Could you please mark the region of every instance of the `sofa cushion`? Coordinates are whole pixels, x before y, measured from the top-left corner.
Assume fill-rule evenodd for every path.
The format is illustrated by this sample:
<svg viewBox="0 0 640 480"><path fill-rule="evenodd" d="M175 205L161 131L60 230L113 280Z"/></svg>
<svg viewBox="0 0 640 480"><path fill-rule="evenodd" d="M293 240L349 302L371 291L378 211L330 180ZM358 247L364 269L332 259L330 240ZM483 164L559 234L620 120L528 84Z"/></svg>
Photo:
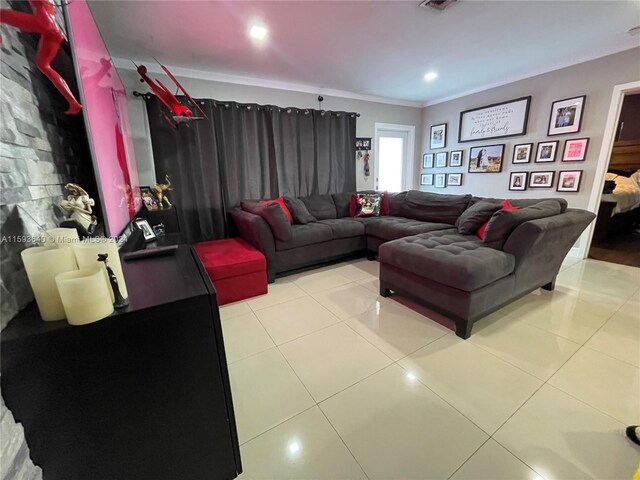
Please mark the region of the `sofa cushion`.
<svg viewBox="0 0 640 480"><path fill-rule="evenodd" d="M379 217L374 219L366 224L366 234L386 241L436 230L450 229L451 225L443 223L438 223L424 222L402 217Z"/></svg>
<svg viewBox="0 0 640 480"><path fill-rule="evenodd" d="M242 209L246 211L260 216L268 223L275 238L281 241L288 241L292 239L292 226L284 212L278 203L262 204L258 202L249 201L247 202L241 202Z"/></svg>
<svg viewBox="0 0 640 480"><path fill-rule="evenodd" d="M459 216L464 212L468 205L472 195L455 195L439 194L412 190L407 193L400 210L401 216L418 220L433 222L445 223L453 225Z"/></svg>
<svg viewBox="0 0 640 480"><path fill-rule="evenodd" d="M336 218L336 208L333 200L330 194L324 195L317 195L305 197L300 197L300 200L303 201L309 212L312 215L318 220L330 219L331 218Z"/></svg>
<svg viewBox="0 0 640 480"><path fill-rule="evenodd" d="M489 220L493 214L502 207L500 204L484 201L480 201L471 206L464 211L456 221L455 225L459 232L459 233L468 235L475 234L481 226Z"/></svg>
<svg viewBox="0 0 640 480"><path fill-rule="evenodd" d="M485 246L475 235L462 235L451 229L427 233L395 240L381 245L379 249L379 259L381 263L386 263L424 278L467 292L476 290L512 273L515 265L515 259L513 255Z"/></svg>
<svg viewBox="0 0 640 480"><path fill-rule="evenodd" d="M332 219L322 220L318 222L329 226L332 230L333 239L348 238L358 236L363 236L365 233L365 228L364 224L353 219L349 218L339 218L337 219Z"/></svg>
<svg viewBox="0 0 640 480"><path fill-rule="evenodd" d="M299 199L294 198L290 197L284 197L285 204L289 209L295 222L299 224L305 224L318 221L314 216L310 214L305 204Z"/></svg>
<svg viewBox="0 0 640 480"><path fill-rule="evenodd" d="M259 203L264 204L276 203L281 207L288 219L290 224L294 223L293 217L290 211L286 205L282 196L279 197L275 199L265 200L260 200Z"/></svg>
<svg viewBox="0 0 640 480"><path fill-rule="evenodd" d="M524 222L541 218L557 215L561 213L561 208L560 203L551 199L542 201L527 207L515 210L511 210L501 209L494 213L487 225L483 242L487 246L496 249L501 249L504 243L511 233L517 227ZM550 245L550 248L554 247Z"/></svg>
<svg viewBox="0 0 640 480"><path fill-rule="evenodd" d="M548 198L528 199L524 199L521 198L517 199L508 199L510 203L514 206L522 208L528 207L534 205L543 201L552 200L558 202L562 213L566 211L568 204L566 200L562 198ZM470 206L480 201L486 201L494 203L500 203L505 199L491 198L487 198L477 197L473 196L470 201Z"/></svg>
<svg viewBox="0 0 640 480"><path fill-rule="evenodd" d="M502 210L518 210L522 207L513 206L509 200L503 200L500 205ZM477 231L477 236L482 240L484 240L485 236L486 229L488 225L491 218L489 218Z"/></svg>
<svg viewBox="0 0 640 480"><path fill-rule="evenodd" d="M349 217L350 200L353 192L349 192L347 193L343 193L331 194L335 206L336 214L337 218Z"/></svg>
<svg viewBox="0 0 640 480"><path fill-rule="evenodd" d="M389 211L388 216L401 216L400 211L405 198L407 193L406 190L402 192L396 192L388 193L387 195L389 203Z"/></svg>
<svg viewBox="0 0 640 480"><path fill-rule="evenodd" d="M276 250L281 251L318 243L331 241L333 238L333 232L330 226L317 222L301 225L295 224L291 226L292 234L292 238L286 241L282 241L276 238Z"/></svg>

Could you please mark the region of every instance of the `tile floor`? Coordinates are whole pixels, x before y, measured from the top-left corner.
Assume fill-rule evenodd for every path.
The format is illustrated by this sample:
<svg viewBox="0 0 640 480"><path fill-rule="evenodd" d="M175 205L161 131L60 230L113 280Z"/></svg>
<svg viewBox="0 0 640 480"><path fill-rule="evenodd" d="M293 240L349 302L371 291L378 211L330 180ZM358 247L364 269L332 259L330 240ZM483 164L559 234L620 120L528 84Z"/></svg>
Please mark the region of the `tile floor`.
<svg viewBox="0 0 640 480"><path fill-rule="evenodd" d="M220 308L221 313L244 469L241 479L607 479L630 479L640 460L640 450L624 437L624 426L640 423L640 269L597 261L566 259L554 292L536 291L475 324L471 338L465 342L454 335L446 319L395 295L385 299L378 295L378 262L356 260L276 280L266 295Z"/></svg>

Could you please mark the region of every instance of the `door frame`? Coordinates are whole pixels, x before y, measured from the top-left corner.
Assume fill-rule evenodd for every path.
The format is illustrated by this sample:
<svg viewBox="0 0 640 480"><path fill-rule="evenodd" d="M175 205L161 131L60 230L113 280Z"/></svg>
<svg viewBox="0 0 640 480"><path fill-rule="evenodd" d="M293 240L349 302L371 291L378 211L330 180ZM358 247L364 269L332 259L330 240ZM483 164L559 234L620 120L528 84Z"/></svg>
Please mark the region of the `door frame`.
<svg viewBox="0 0 640 480"><path fill-rule="evenodd" d="M625 95L629 94L640 93L640 81L636 81L614 86L613 90L608 114L603 134L603 138L596 168L593 185L587 209L597 215L600 203L606 174L609 164L616 132L618 120ZM593 237L595 222L592 222L584 234L579 246L577 256L580 258L586 258L590 249Z"/></svg>
<svg viewBox="0 0 640 480"><path fill-rule="evenodd" d="M374 180L378 174L377 170L379 163L379 154L378 135L380 130L387 130L407 133L408 142L406 155L407 161L404 166L402 190L409 190L414 188L414 180L413 176L415 159L415 125L409 125L386 123L374 122L374 140L375 144L374 155Z"/></svg>

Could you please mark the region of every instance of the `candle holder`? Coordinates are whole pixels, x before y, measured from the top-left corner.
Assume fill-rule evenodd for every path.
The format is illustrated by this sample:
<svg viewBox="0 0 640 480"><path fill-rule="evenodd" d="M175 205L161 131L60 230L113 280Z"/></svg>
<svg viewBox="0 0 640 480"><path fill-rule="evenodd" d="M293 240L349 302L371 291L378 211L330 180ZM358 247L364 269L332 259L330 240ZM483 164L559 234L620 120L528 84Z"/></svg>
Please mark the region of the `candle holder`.
<svg viewBox="0 0 640 480"><path fill-rule="evenodd" d="M56 228L52 229L45 230L46 241L47 245L51 245L52 247L63 248L71 248L75 244L79 243L80 240L76 229L70 228Z"/></svg>
<svg viewBox="0 0 640 480"><path fill-rule="evenodd" d="M108 264L108 254L98 254L98 259L96 261L103 262L107 272L111 289L112 289L114 300L114 308L123 308L129 305L129 301L123 297L120 291L116 275Z"/></svg>
<svg viewBox="0 0 640 480"><path fill-rule="evenodd" d="M64 308L55 281L56 275L78 269L74 253L71 249L65 248L31 247L22 251L21 255L30 284L41 316L44 321L52 321L63 320L65 316Z"/></svg>
<svg viewBox="0 0 640 480"><path fill-rule="evenodd" d="M99 254L107 254L109 259L109 265L113 272L116 278L120 293L124 299L128 299L128 294L120 260L118 249L115 240L108 238L93 238L84 240L73 246L79 268L90 268L95 266ZM106 281L109 282L109 275L104 265L102 268ZM115 296L112 290L112 301L115 302Z"/></svg>
<svg viewBox="0 0 640 480"><path fill-rule="evenodd" d="M55 279L60 295L68 323L72 325L82 325L98 321L112 314L114 309L111 297L111 291L104 274L104 269L99 265L92 268L84 268L79 270L58 274Z"/></svg>

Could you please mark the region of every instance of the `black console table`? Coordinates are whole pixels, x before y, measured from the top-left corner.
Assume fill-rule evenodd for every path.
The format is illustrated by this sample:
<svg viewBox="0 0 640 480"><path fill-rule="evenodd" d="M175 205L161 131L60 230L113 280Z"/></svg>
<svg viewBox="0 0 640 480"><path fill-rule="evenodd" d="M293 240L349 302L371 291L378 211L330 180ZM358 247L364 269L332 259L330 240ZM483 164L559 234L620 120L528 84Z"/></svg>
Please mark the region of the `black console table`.
<svg viewBox="0 0 640 480"><path fill-rule="evenodd" d="M14 318L1 334L1 371L2 393L17 422L22 422L33 462L43 468L44 480L166 480L233 479L242 471L230 386L215 291L192 248L183 245L172 255L122 263L130 299L129 307L93 324L73 327L64 322L43 322L34 304Z"/></svg>

